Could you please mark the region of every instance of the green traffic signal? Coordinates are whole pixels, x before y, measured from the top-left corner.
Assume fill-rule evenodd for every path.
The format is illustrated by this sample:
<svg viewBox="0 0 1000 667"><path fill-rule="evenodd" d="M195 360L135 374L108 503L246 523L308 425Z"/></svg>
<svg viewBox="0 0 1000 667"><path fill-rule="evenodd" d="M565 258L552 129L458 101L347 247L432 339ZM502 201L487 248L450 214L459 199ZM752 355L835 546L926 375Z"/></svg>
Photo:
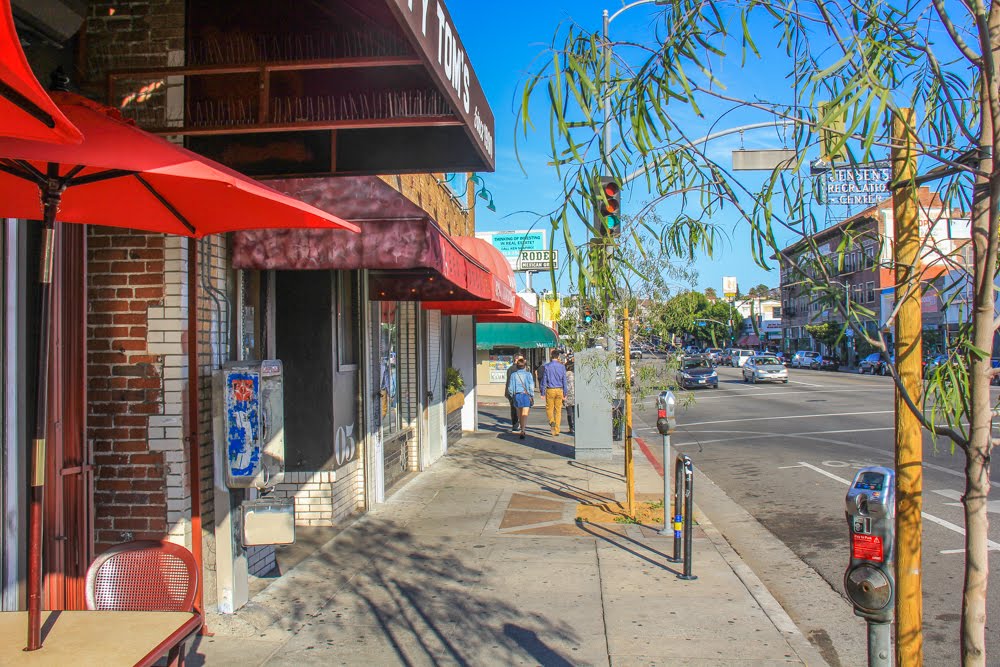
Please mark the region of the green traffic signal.
<svg viewBox="0 0 1000 667"><path fill-rule="evenodd" d="M621 232L621 204L620 200L621 190L620 184L614 179L609 177L601 177L601 189L596 207L597 217L595 221L604 231L608 236L619 236Z"/></svg>

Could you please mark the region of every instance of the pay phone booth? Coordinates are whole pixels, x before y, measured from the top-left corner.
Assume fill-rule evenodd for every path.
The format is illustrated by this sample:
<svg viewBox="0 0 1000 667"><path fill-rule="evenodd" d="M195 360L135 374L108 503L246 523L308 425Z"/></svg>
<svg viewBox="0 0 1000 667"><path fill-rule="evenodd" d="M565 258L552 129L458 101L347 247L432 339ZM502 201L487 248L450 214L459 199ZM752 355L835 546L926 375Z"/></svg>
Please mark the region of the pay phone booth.
<svg viewBox="0 0 1000 667"><path fill-rule="evenodd" d="M874 466L860 469L855 477L846 497L846 515L850 536L850 560L844 579L845 591L855 608L855 614L866 619L868 626L868 645L869 665L891 665L890 624L893 620L895 583L894 568L895 472L887 467Z"/></svg>
<svg viewBox="0 0 1000 667"><path fill-rule="evenodd" d="M248 563L246 549L250 547L290 543L294 541L294 507L292 499L269 497L269 493L284 477L283 375L281 362L276 360L232 362L214 374L213 381L213 430L215 446L215 468L214 491L216 518L216 548L218 555L217 574L220 612L231 613L241 607L248 599ZM250 488L256 490L253 498L248 497Z"/></svg>

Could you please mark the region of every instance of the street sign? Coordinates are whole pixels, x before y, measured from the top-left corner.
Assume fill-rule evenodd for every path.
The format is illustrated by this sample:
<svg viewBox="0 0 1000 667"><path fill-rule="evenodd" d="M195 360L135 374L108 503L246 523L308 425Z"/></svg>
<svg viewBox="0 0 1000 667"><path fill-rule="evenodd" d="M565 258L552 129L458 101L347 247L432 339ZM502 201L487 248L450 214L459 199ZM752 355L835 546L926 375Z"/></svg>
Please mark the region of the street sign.
<svg viewBox="0 0 1000 667"><path fill-rule="evenodd" d="M521 250L515 266L515 271L547 271L551 269L558 271L559 267L558 250Z"/></svg>
<svg viewBox="0 0 1000 667"><path fill-rule="evenodd" d="M736 150L732 152L733 169L737 171L744 170L760 170L773 171L776 167L783 170L794 169L798 156L797 151L788 149L768 149L766 150Z"/></svg>

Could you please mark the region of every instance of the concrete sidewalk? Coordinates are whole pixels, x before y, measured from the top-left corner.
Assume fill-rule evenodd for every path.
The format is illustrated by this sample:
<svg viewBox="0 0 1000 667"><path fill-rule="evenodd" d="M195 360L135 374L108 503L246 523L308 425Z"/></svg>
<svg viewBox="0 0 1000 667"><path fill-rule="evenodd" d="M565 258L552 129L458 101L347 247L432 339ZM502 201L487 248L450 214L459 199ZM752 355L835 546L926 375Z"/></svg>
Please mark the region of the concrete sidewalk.
<svg viewBox="0 0 1000 667"><path fill-rule="evenodd" d="M411 481L385 503L353 523L231 617L210 616L213 637L198 639L189 656L190 665L516 665L820 665L824 662L761 583L711 524L696 511L693 582L677 579L679 568L665 559L672 551L672 538L658 536L655 528L637 525L576 523L577 504L624 500L623 452L619 447L613 462L598 464L573 461L571 436L551 438L542 407L533 409L528 438L521 442L496 422L505 406L481 410L481 432L465 436L443 459ZM638 493L653 499L663 493L661 477L636 449L635 468Z"/></svg>

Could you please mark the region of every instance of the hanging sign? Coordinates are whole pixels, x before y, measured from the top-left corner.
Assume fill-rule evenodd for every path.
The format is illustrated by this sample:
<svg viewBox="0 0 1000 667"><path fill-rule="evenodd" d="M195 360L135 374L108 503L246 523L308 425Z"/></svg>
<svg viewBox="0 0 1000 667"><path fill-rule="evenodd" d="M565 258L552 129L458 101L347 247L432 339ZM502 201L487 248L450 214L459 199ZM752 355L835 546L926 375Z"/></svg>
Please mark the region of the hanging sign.
<svg viewBox="0 0 1000 667"><path fill-rule="evenodd" d="M888 161L881 161L876 163L851 167L834 167L825 174L827 203L831 205L863 205L868 206L878 204L891 196L888 186L891 176L891 169Z"/></svg>

